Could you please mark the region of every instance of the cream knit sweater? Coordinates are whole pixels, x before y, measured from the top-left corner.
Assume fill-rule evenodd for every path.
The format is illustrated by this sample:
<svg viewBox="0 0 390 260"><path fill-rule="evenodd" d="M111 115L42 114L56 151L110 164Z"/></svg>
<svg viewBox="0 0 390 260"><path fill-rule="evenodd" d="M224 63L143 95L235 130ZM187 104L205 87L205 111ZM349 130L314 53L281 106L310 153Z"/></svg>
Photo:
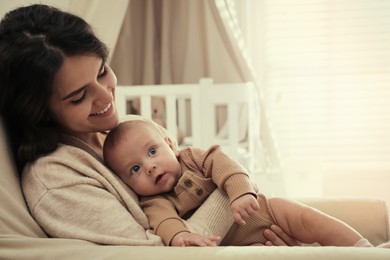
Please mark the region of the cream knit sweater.
<svg viewBox="0 0 390 260"><path fill-rule="evenodd" d="M63 144L54 152L37 160L33 163L26 166L22 175L22 188L31 214L47 234L52 237L81 239L100 244L115 245L163 245L161 239L150 232L147 218L140 207L138 199L134 192L127 187L123 182L104 165L102 160L87 144L72 136L63 136ZM227 197L217 190L210 197L205 203L186 223L191 229L205 235L212 234L224 237L230 228L233 222Z"/></svg>

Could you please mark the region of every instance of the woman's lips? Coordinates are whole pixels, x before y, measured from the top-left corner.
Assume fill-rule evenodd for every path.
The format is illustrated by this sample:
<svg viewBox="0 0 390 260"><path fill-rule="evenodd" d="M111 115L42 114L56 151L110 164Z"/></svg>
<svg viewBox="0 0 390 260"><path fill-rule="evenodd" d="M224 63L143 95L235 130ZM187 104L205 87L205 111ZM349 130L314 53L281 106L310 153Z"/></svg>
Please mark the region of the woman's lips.
<svg viewBox="0 0 390 260"><path fill-rule="evenodd" d="M112 103L111 103L109 104L108 105L108 106L102 110L98 112L90 114L90 116L97 116L105 114L108 110L109 111L112 106Z"/></svg>

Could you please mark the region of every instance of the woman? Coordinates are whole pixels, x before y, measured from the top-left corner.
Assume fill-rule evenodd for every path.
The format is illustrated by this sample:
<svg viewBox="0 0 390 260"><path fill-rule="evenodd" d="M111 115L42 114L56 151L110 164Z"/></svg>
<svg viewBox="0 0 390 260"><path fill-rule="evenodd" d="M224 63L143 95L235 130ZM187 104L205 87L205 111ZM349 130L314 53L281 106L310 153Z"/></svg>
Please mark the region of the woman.
<svg viewBox="0 0 390 260"><path fill-rule="evenodd" d="M117 81L115 75L107 63L108 51L105 45L97 38L88 24L79 17L45 5L32 5L16 9L6 14L0 24L0 112L5 121L18 168L22 172L21 181L24 194L31 214L49 236L54 237L81 239L101 244L122 245L162 245L161 239L148 231L148 221L139 206L137 196L104 166L102 158L102 146L107 131L116 126L119 120L114 101L114 93ZM210 237L210 245L215 245L221 236L225 235L233 220L230 216L227 198L216 192L187 222L190 227ZM267 231L274 244L283 244L274 233ZM221 223L221 219L226 219L226 226ZM205 227L196 223L206 223Z"/></svg>

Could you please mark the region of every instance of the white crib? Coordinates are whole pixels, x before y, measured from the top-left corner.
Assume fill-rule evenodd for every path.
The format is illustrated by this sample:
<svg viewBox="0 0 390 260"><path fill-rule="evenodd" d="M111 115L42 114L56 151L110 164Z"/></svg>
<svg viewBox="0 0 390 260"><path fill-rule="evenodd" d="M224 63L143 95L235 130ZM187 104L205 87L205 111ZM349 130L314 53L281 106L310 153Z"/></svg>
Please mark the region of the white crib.
<svg viewBox="0 0 390 260"><path fill-rule="evenodd" d="M143 85L141 86L118 86L115 91L117 108L120 116L124 116L131 113L129 109L131 102L137 99L140 101L140 114L147 118L152 118L152 99L158 97L164 100L166 119L166 127L173 136L177 136L179 130L184 136L181 146L190 145L203 148L207 148L213 144L220 144L223 150L233 158L242 164L250 171L254 170L255 151L254 147L255 143L255 134L253 125L257 120L253 109L255 93L254 86L252 82L240 83L214 84L211 78L203 78L196 84ZM226 120L218 125L218 111L225 110Z"/></svg>

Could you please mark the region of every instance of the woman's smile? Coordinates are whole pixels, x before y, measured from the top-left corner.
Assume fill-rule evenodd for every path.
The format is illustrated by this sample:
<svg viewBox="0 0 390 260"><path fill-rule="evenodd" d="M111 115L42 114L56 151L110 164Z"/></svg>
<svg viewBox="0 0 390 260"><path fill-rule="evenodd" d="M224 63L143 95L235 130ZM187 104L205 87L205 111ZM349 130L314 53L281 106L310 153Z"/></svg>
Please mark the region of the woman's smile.
<svg viewBox="0 0 390 260"><path fill-rule="evenodd" d="M90 116L98 116L106 114L108 112L113 110L111 108L113 107L112 103L109 103L107 107L100 111L95 113L90 114Z"/></svg>

